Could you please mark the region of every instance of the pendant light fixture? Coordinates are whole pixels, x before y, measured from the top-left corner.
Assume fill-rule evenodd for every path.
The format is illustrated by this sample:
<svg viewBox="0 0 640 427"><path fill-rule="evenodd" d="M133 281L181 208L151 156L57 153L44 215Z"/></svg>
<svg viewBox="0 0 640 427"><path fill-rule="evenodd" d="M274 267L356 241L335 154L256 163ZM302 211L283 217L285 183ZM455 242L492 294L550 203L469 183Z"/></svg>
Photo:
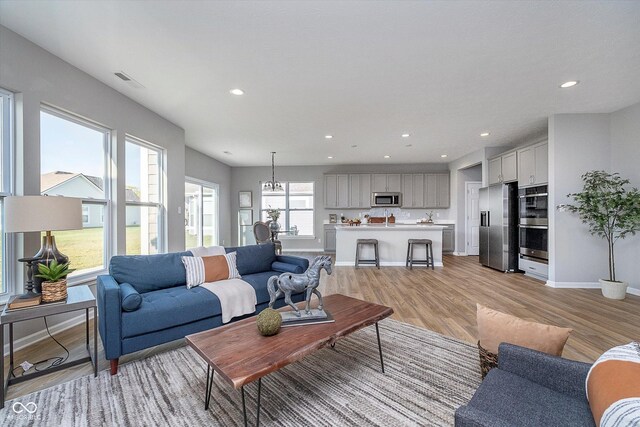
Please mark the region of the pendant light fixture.
<svg viewBox="0 0 640 427"><path fill-rule="evenodd" d="M284 190L280 182L275 180L275 166L274 159L276 152L271 152L272 168L272 173L271 180L264 183L263 188L264 191L284 191Z"/></svg>

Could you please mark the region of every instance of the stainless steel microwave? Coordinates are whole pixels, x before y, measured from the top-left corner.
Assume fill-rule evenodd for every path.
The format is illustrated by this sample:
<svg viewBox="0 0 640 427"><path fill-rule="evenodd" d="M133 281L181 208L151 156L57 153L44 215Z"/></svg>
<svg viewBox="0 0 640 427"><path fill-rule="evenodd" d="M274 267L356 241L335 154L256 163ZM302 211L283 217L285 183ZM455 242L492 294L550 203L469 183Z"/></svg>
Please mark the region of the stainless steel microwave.
<svg viewBox="0 0 640 427"><path fill-rule="evenodd" d="M398 192L374 192L371 196L371 207L401 207L402 203L402 194Z"/></svg>

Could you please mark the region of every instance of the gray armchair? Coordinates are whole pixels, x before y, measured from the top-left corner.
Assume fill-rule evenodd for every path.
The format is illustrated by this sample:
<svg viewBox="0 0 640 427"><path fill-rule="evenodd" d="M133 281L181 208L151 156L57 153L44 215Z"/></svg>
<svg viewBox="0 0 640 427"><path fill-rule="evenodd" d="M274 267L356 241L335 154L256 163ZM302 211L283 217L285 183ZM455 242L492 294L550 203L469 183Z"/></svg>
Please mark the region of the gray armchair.
<svg viewBox="0 0 640 427"><path fill-rule="evenodd" d="M490 427L532 426L594 427L595 423L586 396L585 383L590 364L565 359L514 345L504 343L499 346L499 358L498 367L490 371L468 404L459 408L455 414L455 427Z"/></svg>

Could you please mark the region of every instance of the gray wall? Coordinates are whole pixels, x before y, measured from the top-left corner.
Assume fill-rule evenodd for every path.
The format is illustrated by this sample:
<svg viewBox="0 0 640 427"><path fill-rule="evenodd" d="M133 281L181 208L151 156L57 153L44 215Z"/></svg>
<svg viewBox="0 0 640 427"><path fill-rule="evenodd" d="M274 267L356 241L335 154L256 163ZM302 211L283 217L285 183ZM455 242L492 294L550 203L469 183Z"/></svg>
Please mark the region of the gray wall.
<svg viewBox="0 0 640 427"><path fill-rule="evenodd" d="M231 235L232 235L230 226L231 222L230 214L231 194L231 167L207 156L187 146L185 152L186 172L186 176L211 183L219 184L219 241L221 245L231 245Z"/></svg>
<svg viewBox="0 0 640 427"><path fill-rule="evenodd" d="M348 217L353 217L369 209L324 209L324 184L323 175L329 173L415 173L447 170L447 164L443 164L381 165L351 165L329 166L276 166L276 179L282 181L315 181L315 226L315 238L309 238L300 237L288 239L282 242L285 250L320 250L324 249L323 234L323 221L328 220L330 213L344 214ZM252 191L253 201L254 221L259 220L260 198L260 182L271 178L271 167L232 167L231 172L231 225L232 233L231 240L233 245L237 245L238 240L237 231L238 191ZM439 219L452 219L449 208L433 211L439 214ZM404 210L411 214L411 218L417 218L426 214L424 209Z"/></svg>
<svg viewBox="0 0 640 427"><path fill-rule="evenodd" d="M618 172L624 177L630 179L633 186L640 187L640 103L616 112L611 115L611 172ZM640 290L640 269L637 264L640 259L640 235L635 235L620 241L616 244L616 270L619 280L627 281L630 287Z"/></svg>

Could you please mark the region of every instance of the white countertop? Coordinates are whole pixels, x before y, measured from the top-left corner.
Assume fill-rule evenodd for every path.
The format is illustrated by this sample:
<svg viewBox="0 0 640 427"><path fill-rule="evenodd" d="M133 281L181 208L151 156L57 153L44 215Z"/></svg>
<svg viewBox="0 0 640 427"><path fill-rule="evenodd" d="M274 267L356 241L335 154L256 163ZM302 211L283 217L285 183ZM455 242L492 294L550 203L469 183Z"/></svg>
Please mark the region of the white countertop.
<svg viewBox="0 0 640 427"><path fill-rule="evenodd" d="M386 227L385 224L365 224L349 226L348 224L336 224L336 231L369 231L373 230L378 231L386 231L425 230L423 231L429 230L440 231L447 227L446 225L428 224L390 224Z"/></svg>
<svg viewBox="0 0 640 427"><path fill-rule="evenodd" d="M442 219L444 220L435 220L434 223L436 225L455 225L456 221L454 220ZM417 225L416 220L396 220L395 225ZM329 220L324 220L322 224L327 225L344 226L344 225L348 226L348 224L336 223L330 223ZM380 225L378 224L372 224L375 225ZM366 223L362 225L367 225Z"/></svg>

